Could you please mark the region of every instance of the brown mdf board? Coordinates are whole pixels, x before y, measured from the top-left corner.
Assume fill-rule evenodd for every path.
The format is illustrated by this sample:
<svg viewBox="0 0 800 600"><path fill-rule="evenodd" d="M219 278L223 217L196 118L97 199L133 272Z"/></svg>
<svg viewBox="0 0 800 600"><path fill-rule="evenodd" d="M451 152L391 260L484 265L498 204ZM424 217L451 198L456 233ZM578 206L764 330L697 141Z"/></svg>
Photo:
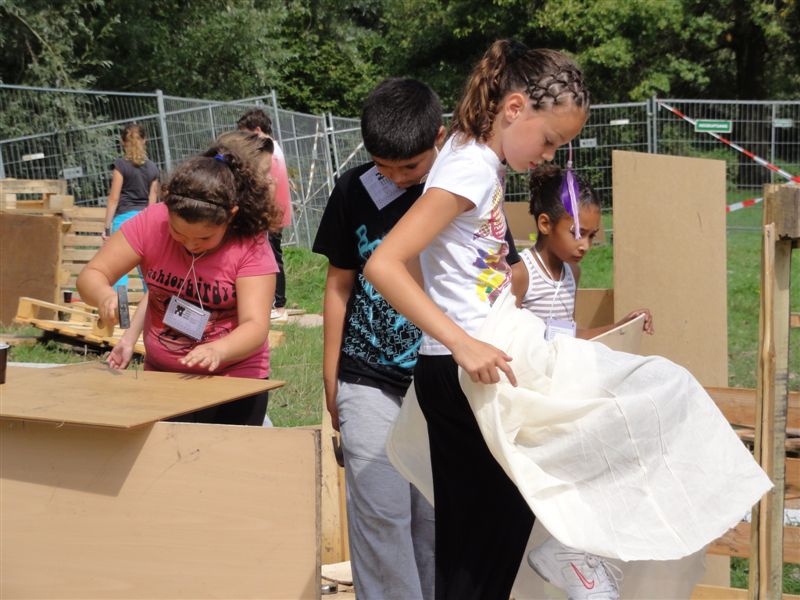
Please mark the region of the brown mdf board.
<svg viewBox="0 0 800 600"><path fill-rule="evenodd" d="M29 296L52 302L58 302L61 243L61 221L60 217L16 214L0 211L0 323L7 325L11 323L16 313L19 296Z"/></svg>
<svg viewBox="0 0 800 600"><path fill-rule="evenodd" d="M531 246L535 241L538 232L535 220L529 211L529 201L522 202L504 202L504 210L506 217L508 226L511 231L516 244L522 248ZM605 230L601 227L597 233L594 240L595 245L606 243Z"/></svg>
<svg viewBox="0 0 800 600"><path fill-rule="evenodd" d="M614 212L614 314L617 321L634 309L649 307L654 317L655 336L643 336L641 354L664 356L685 367L705 386L726 386L728 378L725 189L725 162L714 160L614 151L612 157Z"/></svg>
<svg viewBox="0 0 800 600"><path fill-rule="evenodd" d="M0 420L0 513L3 523L0 590L1 598L159 599L242 598L278 599L319 598L319 432L308 430L161 422L130 431L45 423Z"/></svg>
<svg viewBox="0 0 800 600"><path fill-rule="evenodd" d="M593 338L592 341L600 342L613 350L635 354L638 354L640 350L645 316L640 314L638 317Z"/></svg>
<svg viewBox="0 0 800 600"><path fill-rule="evenodd" d="M575 319L578 328L587 329L608 325L614 323L614 294L612 289L592 288L581 288L577 290L575 306Z"/></svg>
<svg viewBox="0 0 800 600"><path fill-rule="evenodd" d="M183 374L135 370L115 371L100 363L87 363L66 368L36 369L21 367L9 367L0 398L0 418L7 418L88 425L128 429L133 428L280 387L283 381Z"/></svg>

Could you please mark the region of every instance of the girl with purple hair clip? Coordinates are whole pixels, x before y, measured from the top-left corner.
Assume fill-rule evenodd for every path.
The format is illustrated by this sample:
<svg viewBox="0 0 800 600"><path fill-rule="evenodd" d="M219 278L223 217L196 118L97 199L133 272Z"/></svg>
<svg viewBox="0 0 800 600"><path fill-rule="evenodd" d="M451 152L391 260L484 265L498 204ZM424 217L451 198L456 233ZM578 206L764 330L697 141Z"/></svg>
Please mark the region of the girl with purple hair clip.
<svg viewBox="0 0 800 600"><path fill-rule="evenodd" d="M577 329L574 320L575 299L580 275L579 263L589 250L601 224L601 203L594 190L572 171L570 147L570 157L566 171L553 164L540 165L531 171L529 182L530 196L530 213L536 221L538 233L535 245L530 249L520 252L522 260L513 267L512 289L517 298L518 305L533 312L547 324L546 338L551 339L557 335L564 334L584 339L590 339L640 316L645 315L643 326L646 333L653 334L652 317L648 309L633 310L617 323L590 329Z"/></svg>
<svg viewBox="0 0 800 600"><path fill-rule="evenodd" d="M512 290L519 306L532 312L546 323L545 336L549 341L560 334L589 339L644 314L644 332L653 334L652 317L648 309L634 310L618 323L591 329L576 329L574 317L575 301L580 273L579 263L589 250L601 224L600 200L590 186L575 175L572 166L571 144L566 171L552 164L538 166L530 172L530 212L536 220L538 235L534 247L520 252L521 261L513 267ZM571 548L552 537L528 554L528 564L542 578L567 592L572 599L615 600L619 598L620 569L598 556Z"/></svg>

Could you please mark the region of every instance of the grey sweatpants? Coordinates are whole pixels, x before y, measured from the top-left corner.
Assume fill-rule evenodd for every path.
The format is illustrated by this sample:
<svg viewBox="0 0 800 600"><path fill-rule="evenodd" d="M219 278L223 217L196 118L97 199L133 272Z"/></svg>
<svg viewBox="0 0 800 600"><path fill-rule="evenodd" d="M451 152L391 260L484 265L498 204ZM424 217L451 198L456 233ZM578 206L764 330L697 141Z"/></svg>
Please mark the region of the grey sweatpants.
<svg viewBox="0 0 800 600"><path fill-rule="evenodd" d="M434 510L417 489L401 476L389 462L385 448L388 432L400 409L402 397L384 392L376 388L338 381L337 404L345 468L349 546L356 596L361 600L428 600L434 597L435 564L434 557Z"/></svg>

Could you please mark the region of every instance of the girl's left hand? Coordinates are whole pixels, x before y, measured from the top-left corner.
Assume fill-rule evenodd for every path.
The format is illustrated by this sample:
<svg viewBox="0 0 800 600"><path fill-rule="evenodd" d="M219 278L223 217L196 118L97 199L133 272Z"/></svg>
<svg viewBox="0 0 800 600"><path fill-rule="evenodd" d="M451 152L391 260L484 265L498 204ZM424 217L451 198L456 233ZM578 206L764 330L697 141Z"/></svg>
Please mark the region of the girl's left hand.
<svg viewBox="0 0 800 600"><path fill-rule="evenodd" d="M215 371L224 359L222 352L212 343L197 346L190 352L178 361L186 367L193 367L198 366L202 368L207 368L209 372Z"/></svg>
<svg viewBox="0 0 800 600"><path fill-rule="evenodd" d="M645 309L638 309L629 313L622 321L622 323L628 322L634 319L640 315L644 315L645 317L643 327L643 331L648 334L652 335L654 332L652 315L648 309L644 308Z"/></svg>

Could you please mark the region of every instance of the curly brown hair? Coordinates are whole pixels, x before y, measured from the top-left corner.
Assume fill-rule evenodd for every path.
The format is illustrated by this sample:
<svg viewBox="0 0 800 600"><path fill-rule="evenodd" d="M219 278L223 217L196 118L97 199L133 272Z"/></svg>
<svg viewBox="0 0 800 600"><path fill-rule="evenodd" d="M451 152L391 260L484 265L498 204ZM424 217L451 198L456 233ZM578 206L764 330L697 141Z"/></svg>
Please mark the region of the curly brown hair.
<svg viewBox="0 0 800 600"><path fill-rule="evenodd" d="M241 131L224 133L201 155L192 158L180 164L165 187L164 196L169 211L190 223L206 222L218 225L230 222L229 230L232 235L242 238L254 237L269 230L274 230L280 227L281 213L268 189L268 183L262 166L265 161L270 161L273 148L273 140ZM231 220L233 206L239 208Z"/></svg>
<svg viewBox="0 0 800 600"><path fill-rule="evenodd" d="M145 162L147 158L145 147L147 138L144 130L138 123L132 123L125 126L121 132L121 140L124 152L125 158L137 166L142 166Z"/></svg>
<svg viewBox="0 0 800 600"><path fill-rule="evenodd" d="M466 84L464 92L454 114L450 127L450 133L458 133L485 143L491 136L492 126L502 100L510 92L525 91L532 101L534 110L543 110L572 102L576 107L588 110L590 102L589 92L584 83L581 71L574 61L558 51L547 49L530 49L520 42L505 39L494 42L474 68Z"/></svg>

